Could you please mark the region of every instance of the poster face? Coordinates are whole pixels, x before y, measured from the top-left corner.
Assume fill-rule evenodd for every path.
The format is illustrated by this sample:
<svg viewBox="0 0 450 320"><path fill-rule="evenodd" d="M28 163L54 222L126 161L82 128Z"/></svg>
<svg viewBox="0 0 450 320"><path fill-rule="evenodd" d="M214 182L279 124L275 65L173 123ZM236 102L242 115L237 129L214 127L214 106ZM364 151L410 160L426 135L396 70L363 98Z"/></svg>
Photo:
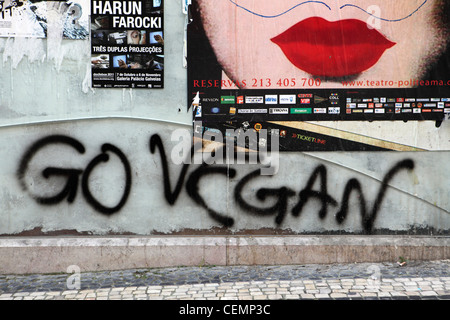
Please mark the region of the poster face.
<svg viewBox="0 0 450 320"><path fill-rule="evenodd" d="M93 1L91 3L91 46L92 84L94 88L163 88L164 62L163 4L163 0L131 0L125 1L103 0Z"/></svg>
<svg viewBox="0 0 450 320"><path fill-rule="evenodd" d="M325 1L306 1L194 0L190 9L192 21L188 27L188 104L198 97L200 106L194 110L194 120L202 122L206 128L253 128L280 129L284 135L280 137L281 148L287 150L425 150L414 142L418 135L430 135L450 113L450 0L352 1L347 2ZM396 122L412 138L392 140L387 131L387 123ZM416 132L414 137L410 131L417 121L429 123L428 132ZM441 132L440 137L446 143L448 135ZM379 123L375 132L374 127L371 123ZM433 146L431 150L443 150ZM317 144L319 140L328 143Z"/></svg>

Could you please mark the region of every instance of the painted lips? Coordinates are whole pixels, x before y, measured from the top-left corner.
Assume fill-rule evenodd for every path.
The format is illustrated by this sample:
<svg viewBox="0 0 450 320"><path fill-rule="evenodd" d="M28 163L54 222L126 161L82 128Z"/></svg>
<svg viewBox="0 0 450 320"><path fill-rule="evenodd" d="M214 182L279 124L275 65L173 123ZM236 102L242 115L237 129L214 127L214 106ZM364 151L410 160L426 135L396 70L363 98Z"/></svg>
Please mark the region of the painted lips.
<svg viewBox="0 0 450 320"><path fill-rule="evenodd" d="M298 68L314 76L331 77L340 77L359 74L375 65L385 51L396 45L374 29L370 29L367 24L359 20L353 19L340 20L335 22L331 22L319 17L312 17L298 23L279 35L270 40L278 45L290 61Z"/></svg>

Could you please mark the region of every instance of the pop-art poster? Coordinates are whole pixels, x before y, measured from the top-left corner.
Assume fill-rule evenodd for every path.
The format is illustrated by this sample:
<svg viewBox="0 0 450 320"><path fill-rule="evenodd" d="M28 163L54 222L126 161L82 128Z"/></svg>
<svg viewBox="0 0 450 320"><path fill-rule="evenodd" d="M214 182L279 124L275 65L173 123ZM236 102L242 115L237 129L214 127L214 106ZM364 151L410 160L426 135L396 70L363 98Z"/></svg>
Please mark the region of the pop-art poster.
<svg viewBox="0 0 450 320"><path fill-rule="evenodd" d="M188 43L188 105L197 99L193 116L195 122L202 122L204 129L224 130L228 128L259 130L264 128L277 133L282 150L319 151L343 150L350 151L373 150L423 151L428 150L449 150L450 131L445 123L450 111L450 0L411 0L307 1L193 0L189 8Z"/></svg>

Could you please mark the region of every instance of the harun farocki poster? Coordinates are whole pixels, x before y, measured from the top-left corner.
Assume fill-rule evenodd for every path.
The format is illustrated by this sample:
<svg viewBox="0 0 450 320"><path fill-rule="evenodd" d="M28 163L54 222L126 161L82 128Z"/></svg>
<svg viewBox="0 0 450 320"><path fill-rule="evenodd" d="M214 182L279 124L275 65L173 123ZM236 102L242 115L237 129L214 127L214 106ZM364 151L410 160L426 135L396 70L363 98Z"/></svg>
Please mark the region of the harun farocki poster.
<svg viewBox="0 0 450 320"><path fill-rule="evenodd" d="M91 46L92 84L93 88L144 88L148 89L163 88L164 80L164 43L163 20L163 0L130 0L126 1L104 0L91 0Z"/></svg>

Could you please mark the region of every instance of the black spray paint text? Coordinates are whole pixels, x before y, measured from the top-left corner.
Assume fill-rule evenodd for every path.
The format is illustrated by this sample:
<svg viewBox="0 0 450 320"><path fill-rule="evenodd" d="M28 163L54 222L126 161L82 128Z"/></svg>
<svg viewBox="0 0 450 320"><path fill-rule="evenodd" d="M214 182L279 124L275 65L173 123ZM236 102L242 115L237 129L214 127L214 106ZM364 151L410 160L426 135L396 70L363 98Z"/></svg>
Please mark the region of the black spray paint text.
<svg viewBox="0 0 450 320"><path fill-rule="evenodd" d="M336 207L335 216L337 224L342 224L347 218L349 211L351 194L356 193L359 200L359 212L361 216L362 226L366 233L371 233L382 203L387 193L389 184L396 175L405 170L414 170L414 162L408 158L395 164L384 176L371 208L369 208L362 185L358 179L354 178L348 180L343 188L340 204L328 191L327 182L328 177L327 166L320 164L312 171L303 189L298 192L286 186L275 188L260 187L255 194L257 200L263 203L268 199L273 199L273 204L267 207L258 207L250 203L243 195L245 187L252 183L257 183L263 178L263 185L267 186L270 182L271 176L261 175L261 169L255 170L242 176L234 188L233 195L236 204L244 213L259 216L274 216L275 226L281 226L288 212L289 204L292 198L295 204L290 211L293 216L297 217L301 215L304 207L310 200L316 200L320 204L318 213L319 219L324 219L327 215L330 207ZM102 214L111 215L119 212L125 205L128 199L132 184L132 169L126 155L117 147L108 143L102 144L101 153L92 159L84 170L77 168L68 168L48 167L42 170L43 177L47 179L52 176L66 176L66 184L60 192L52 196L39 196L31 193L25 181L31 160L46 146L62 144L73 148L80 154L85 154L85 147L76 139L62 135L51 135L43 138L35 142L23 155L17 172L17 177L20 184L38 203L45 205L54 205L66 200L71 203L75 200L80 176L82 193L87 202L97 211ZM216 222L225 227L232 227L235 222L233 218L211 208L209 204L213 200L203 198L200 186L201 179L210 175L220 175L227 179L235 179L238 175L237 168L204 164L198 166L188 174L190 164L188 162L181 166L174 188L172 185L169 164L163 142L160 136L156 134L150 137L148 146L151 156L159 152L162 170L162 192L168 204L174 206L184 186L187 194L196 204L205 209L209 216ZM103 204L93 195L90 189L89 178L94 169L101 163L107 163L109 159L109 154L113 154L119 158L125 173L124 189L121 197L115 206L110 207ZM320 188L314 189L317 180Z"/></svg>

